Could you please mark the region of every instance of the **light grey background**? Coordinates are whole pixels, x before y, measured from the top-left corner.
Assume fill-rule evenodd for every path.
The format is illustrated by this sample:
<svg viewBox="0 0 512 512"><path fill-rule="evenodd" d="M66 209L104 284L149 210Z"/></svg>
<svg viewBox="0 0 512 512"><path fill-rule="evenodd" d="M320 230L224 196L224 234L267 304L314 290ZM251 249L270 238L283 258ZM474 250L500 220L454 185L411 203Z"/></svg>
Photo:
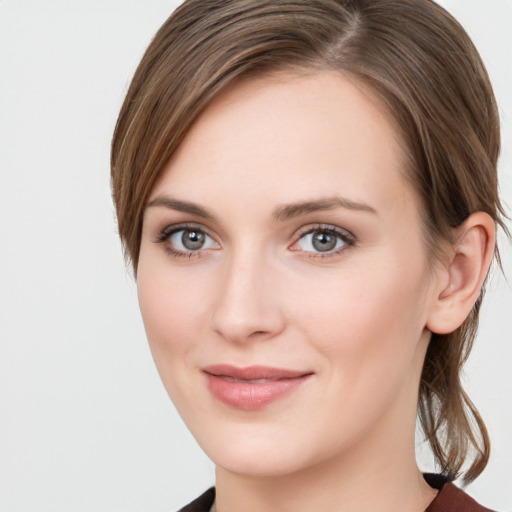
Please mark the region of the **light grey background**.
<svg viewBox="0 0 512 512"><path fill-rule="evenodd" d="M134 284L125 269L117 238L109 187L109 144L118 110L132 74L150 38L178 3L174 0L0 0L0 512L98 512L173 511L213 483L213 468L197 447L168 400L154 368L139 316ZM484 474L468 491L491 508L512 512L512 289L503 278L493 279L485 305L480 335L467 369L468 390L486 420L494 443L492 461ZM512 0L444 0L443 4L465 25L480 49L493 80L503 118L502 194L512 206ZM502 246L505 269L512 283L512 251L508 241Z"/></svg>

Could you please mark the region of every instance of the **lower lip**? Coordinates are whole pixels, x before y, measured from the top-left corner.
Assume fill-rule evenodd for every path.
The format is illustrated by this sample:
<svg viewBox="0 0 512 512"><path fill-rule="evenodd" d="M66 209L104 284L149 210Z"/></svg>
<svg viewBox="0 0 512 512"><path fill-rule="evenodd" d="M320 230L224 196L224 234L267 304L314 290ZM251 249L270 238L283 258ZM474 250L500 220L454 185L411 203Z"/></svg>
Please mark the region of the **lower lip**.
<svg viewBox="0 0 512 512"><path fill-rule="evenodd" d="M261 409L273 402L292 393L312 375L308 374L299 377L276 380L270 380L263 382L255 382L235 380L220 376L206 374L208 381L208 387L211 393L221 402L231 407L247 411L251 411Z"/></svg>

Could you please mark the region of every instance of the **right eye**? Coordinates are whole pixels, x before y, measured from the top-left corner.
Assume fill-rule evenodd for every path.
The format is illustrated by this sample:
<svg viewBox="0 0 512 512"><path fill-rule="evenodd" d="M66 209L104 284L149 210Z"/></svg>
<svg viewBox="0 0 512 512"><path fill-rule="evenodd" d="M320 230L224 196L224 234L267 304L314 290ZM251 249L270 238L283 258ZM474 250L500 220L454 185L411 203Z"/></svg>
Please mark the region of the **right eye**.
<svg viewBox="0 0 512 512"><path fill-rule="evenodd" d="M166 244L166 248L172 255L189 257L194 254L198 253L203 250L214 249L220 249L219 244L203 230L197 227L176 227L170 229L168 228L163 231L157 241L157 242Z"/></svg>

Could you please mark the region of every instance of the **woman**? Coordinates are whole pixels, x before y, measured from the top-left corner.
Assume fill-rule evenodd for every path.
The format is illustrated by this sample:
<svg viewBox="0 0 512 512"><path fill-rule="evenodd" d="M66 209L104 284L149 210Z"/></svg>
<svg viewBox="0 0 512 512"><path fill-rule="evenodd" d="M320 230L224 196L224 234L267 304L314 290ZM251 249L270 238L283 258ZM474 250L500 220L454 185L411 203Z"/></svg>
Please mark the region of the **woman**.
<svg viewBox="0 0 512 512"><path fill-rule="evenodd" d="M138 68L120 114L112 146L112 181L121 237L137 277L140 306L152 352L165 387L193 435L216 466L216 487L183 510L309 510L392 511L486 510L449 482L460 475L469 483L483 471L489 456L489 440L483 421L462 388L459 375L475 335L483 287L495 250L495 230L505 216L497 194L496 164L499 151L499 120L491 86L480 58L465 32L444 10L429 0L188 1L169 18L154 38ZM440 476L421 476L413 449L417 414L442 472Z"/></svg>

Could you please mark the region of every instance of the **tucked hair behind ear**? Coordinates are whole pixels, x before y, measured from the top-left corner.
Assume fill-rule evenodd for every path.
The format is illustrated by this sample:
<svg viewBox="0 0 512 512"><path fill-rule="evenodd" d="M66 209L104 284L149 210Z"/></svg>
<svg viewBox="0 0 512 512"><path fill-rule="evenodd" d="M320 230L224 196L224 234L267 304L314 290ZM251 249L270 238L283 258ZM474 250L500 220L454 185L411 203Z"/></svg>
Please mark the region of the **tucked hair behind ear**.
<svg viewBox="0 0 512 512"><path fill-rule="evenodd" d="M504 212L498 197L496 168L500 145L498 112L489 79L476 49L463 29L445 10L430 0L187 0L163 25L148 48L135 74L119 116L112 144L112 185L121 239L136 272L145 204L159 174L198 116L213 98L234 81L254 75L286 69L335 70L365 82L376 92L395 119L407 148L410 162L407 176L423 202L425 243L434 259L440 256L440 242L450 239L453 228L460 226L472 212L484 211L503 227ZM480 300L466 322L455 332L446 336L433 335L425 361L419 395L419 418L443 473L455 478L467 467L464 476L468 483L483 470L489 457L489 439L483 421L462 388L460 374L476 333Z"/></svg>

